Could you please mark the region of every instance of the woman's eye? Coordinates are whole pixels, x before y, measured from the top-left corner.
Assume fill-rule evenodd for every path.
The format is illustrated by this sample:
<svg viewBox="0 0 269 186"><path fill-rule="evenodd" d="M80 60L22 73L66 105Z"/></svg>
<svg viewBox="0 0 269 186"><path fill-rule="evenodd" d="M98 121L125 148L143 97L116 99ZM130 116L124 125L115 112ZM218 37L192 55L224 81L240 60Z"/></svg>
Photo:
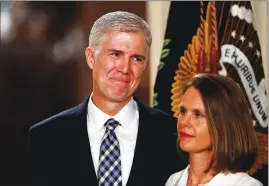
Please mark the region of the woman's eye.
<svg viewBox="0 0 269 186"><path fill-rule="evenodd" d="M194 114L196 118L200 118L204 116L198 112L195 112Z"/></svg>
<svg viewBox="0 0 269 186"><path fill-rule="evenodd" d="M186 113L186 109L184 108L180 108L180 115L184 115Z"/></svg>

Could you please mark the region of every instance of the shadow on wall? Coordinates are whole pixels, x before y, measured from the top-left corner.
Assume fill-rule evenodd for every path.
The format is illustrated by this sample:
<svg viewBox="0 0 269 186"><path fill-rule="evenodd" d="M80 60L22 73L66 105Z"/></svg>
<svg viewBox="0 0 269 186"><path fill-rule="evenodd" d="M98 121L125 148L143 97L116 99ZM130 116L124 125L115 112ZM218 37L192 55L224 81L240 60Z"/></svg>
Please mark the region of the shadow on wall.
<svg viewBox="0 0 269 186"><path fill-rule="evenodd" d="M77 9L76 2L1 2L1 17L5 14L6 21L10 21L9 27L5 28L7 32L3 36L1 33L1 65L0 72L1 76L0 80L1 92L1 111L0 126L2 147L1 151L3 156L1 166L5 176L1 176L0 185L24 185L27 181L27 154L28 130L30 126L37 122L58 112L74 105L75 92L77 88L77 61L81 58L79 53L73 52L73 56L63 56L62 53L67 53L65 47L74 43L67 43L68 36L73 33L72 37L77 37L74 33L74 24L73 24Z"/></svg>

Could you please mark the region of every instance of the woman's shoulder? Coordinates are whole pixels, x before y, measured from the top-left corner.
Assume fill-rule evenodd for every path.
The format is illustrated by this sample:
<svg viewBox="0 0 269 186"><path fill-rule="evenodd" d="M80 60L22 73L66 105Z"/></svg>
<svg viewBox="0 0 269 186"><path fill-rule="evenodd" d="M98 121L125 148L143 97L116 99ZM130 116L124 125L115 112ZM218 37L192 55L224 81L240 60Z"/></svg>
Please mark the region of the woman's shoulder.
<svg viewBox="0 0 269 186"><path fill-rule="evenodd" d="M242 172L234 173L230 173L230 172L228 173L220 173L213 178L210 183L210 185L213 184L224 184L235 185L242 186L240 185L249 186L263 186L263 184L261 182L250 176L246 173Z"/></svg>
<svg viewBox="0 0 269 186"><path fill-rule="evenodd" d="M236 173L234 174L238 176L238 181L237 179L236 185L240 185L255 186L263 186L263 184L258 180L252 177L246 173L242 173L244 172L240 173Z"/></svg>
<svg viewBox="0 0 269 186"><path fill-rule="evenodd" d="M183 177L185 176L182 176L186 174L184 174L188 167L184 169L171 175L168 179L165 185L166 186L174 186L178 185L178 184L181 179L185 179Z"/></svg>

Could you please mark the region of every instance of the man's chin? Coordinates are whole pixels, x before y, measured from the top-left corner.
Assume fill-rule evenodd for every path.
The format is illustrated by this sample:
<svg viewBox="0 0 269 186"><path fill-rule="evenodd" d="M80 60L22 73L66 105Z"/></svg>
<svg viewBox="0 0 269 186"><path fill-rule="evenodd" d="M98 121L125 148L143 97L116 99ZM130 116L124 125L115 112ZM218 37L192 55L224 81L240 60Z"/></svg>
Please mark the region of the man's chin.
<svg viewBox="0 0 269 186"><path fill-rule="evenodd" d="M129 96L125 94L114 94L116 93L109 95L111 96L111 100L115 102L125 102L130 100L131 99L131 95Z"/></svg>

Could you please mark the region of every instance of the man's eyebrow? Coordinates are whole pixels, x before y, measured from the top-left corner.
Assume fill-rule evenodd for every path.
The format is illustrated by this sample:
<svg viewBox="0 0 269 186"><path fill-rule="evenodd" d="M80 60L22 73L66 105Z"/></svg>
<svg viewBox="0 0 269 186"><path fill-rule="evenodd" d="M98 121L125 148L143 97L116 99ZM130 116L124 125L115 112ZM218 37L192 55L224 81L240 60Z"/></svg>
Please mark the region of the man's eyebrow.
<svg viewBox="0 0 269 186"><path fill-rule="evenodd" d="M144 60L147 58L143 55L135 54L134 54L130 56L140 58ZM123 51L115 49L109 49L108 52L113 52L122 53L120 54L125 53Z"/></svg>
<svg viewBox="0 0 269 186"><path fill-rule="evenodd" d="M122 53L124 52L116 49L109 49L108 52L115 52Z"/></svg>

